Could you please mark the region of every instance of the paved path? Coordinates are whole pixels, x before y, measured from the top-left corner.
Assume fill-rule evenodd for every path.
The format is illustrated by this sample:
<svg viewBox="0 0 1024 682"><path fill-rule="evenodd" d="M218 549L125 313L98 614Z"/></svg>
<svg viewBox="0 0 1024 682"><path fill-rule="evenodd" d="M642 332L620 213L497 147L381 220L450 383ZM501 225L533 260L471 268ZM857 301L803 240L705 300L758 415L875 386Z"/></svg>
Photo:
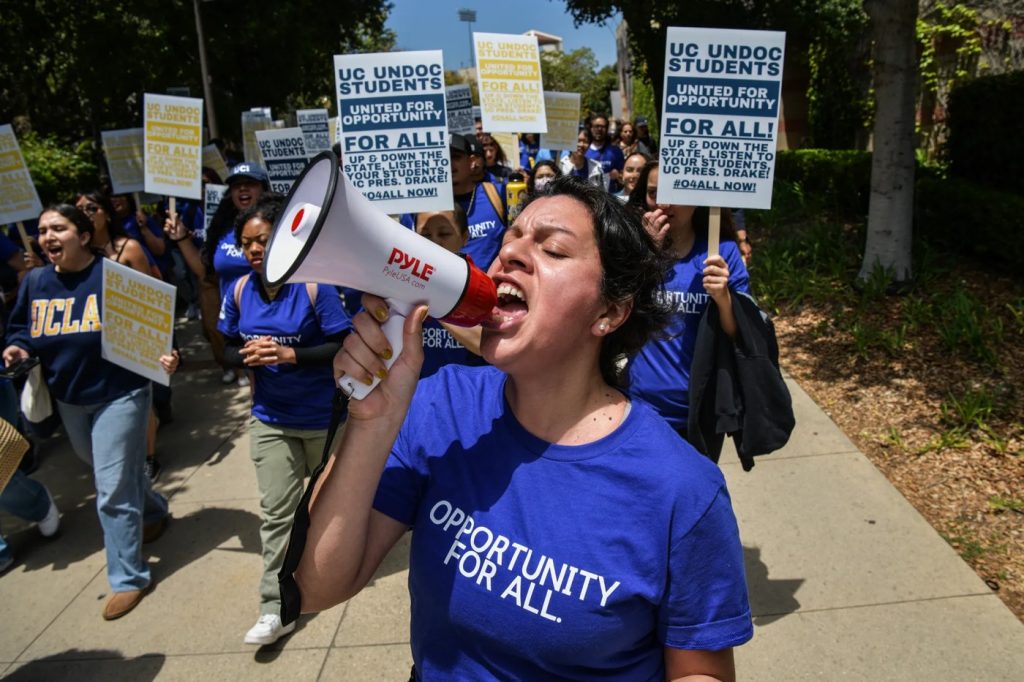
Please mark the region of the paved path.
<svg viewBox="0 0 1024 682"><path fill-rule="evenodd" d="M45 443L38 478L50 487L63 513L61 534L53 541L42 540L35 529L5 515L0 520L19 562L0 579L0 674L11 680L294 680L406 680L411 660L408 649L407 544L401 543L387 560L371 586L349 603L301 621L296 632L277 646L259 649L242 644L242 636L258 615L257 588L260 573L258 493L245 427L248 389L221 386L212 361L194 360L175 378L175 422L160 431L159 449L166 468L158 486L170 499L174 520L161 540L146 547L158 584L134 612L119 621L104 622L99 615L109 591L89 469L73 456L64 438ZM1024 626L803 392L791 381L799 425L787 449L759 459L755 470L745 474L731 451L722 456L743 538L756 633L753 641L736 652L741 680L1024 680ZM193 322L185 331L188 357L205 357Z"/></svg>

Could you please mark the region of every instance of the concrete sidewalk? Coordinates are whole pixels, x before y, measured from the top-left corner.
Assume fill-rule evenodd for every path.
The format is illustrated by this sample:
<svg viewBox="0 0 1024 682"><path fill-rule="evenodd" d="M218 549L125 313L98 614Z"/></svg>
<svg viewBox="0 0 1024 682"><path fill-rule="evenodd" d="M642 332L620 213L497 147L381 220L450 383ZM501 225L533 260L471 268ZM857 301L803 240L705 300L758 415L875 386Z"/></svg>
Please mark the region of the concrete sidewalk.
<svg viewBox="0 0 1024 682"><path fill-rule="evenodd" d="M242 644L242 637L258 616L259 548L259 497L245 429L248 389L223 387L192 322L183 330L190 361L174 381L175 422L161 430L158 447L165 469L158 486L170 499L174 520L163 537L146 548L158 584L130 615L108 624L99 615L109 591L90 472L71 452L65 438L45 443L37 478L49 486L62 510L62 531L55 540L43 540L34 528L4 515L0 520L18 563L0 579L0 674L11 680L407 680L411 660L408 648L407 543L400 543L367 589L349 603L301 621L296 632L274 647L259 649ZM745 474L731 450L722 456L742 534L756 633L752 642L736 651L739 677L746 680L1017 680L1024 679L1024 626L792 380L798 427L787 449L759 459L755 470Z"/></svg>

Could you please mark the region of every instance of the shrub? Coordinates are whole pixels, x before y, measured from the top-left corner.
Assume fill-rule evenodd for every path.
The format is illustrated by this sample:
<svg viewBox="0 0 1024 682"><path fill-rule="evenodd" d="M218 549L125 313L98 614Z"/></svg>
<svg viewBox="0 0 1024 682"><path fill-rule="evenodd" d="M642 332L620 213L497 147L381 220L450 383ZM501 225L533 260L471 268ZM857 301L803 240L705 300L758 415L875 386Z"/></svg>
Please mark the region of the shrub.
<svg viewBox="0 0 1024 682"><path fill-rule="evenodd" d="M41 201L44 206L59 201L69 201L75 192L90 189L99 185L98 170L91 157L91 144L88 140L72 146L63 143L56 136L42 136L32 131L19 137L19 142Z"/></svg>
<svg viewBox="0 0 1024 682"><path fill-rule="evenodd" d="M1007 190L1020 192L1024 189L1024 138L1020 134L1020 112L1024 107L1024 71L978 78L958 86L951 91L948 114L949 137L946 146L951 172L954 176Z"/></svg>
<svg viewBox="0 0 1024 682"><path fill-rule="evenodd" d="M962 179L940 180L925 178L916 182L915 205L915 217L917 233L926 240L939 242L959 250L971 251L984 257L996 259L1020 272L1024 267L1024 241L1018 238L1024 229L1024 198L1015 193L986 188Z"/></svg>
<svg viewBox="0 0 1024 682"><path fill-rule="evenodd" d="M810 206L816 205L834 215L845 216L866 216L870 194L871 154L864 151L848 150L803 149L778 152L775 175L777 179L799 184Z"/></svg>

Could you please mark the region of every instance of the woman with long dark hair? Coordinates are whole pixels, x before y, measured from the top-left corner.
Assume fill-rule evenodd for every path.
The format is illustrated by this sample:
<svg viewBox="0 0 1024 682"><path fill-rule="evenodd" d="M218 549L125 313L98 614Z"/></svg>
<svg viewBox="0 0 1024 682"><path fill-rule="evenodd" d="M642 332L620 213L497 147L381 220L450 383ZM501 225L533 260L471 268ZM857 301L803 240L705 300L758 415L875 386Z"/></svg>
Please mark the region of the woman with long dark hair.
<svg viewBox="0 0 1024 682"><path fill-rule="evenodd" d="M749 278L737 245L735 230L728 209L722 209L720 252L717 256L708 256L708 233L709 211L707 207L662 204L657 201L659 161L651 161L643 168L628 203L643 219L644 225L672 260L671 272L666 282L666 297L675 311L665 337L648 342L629 364L630 395L649 402L685 439L689 407L689 379L700 318L709 304L716 305L722 330L731 337L736 335L736 326L731 303L733 292L749 293Z"/></svg>
<svg viewBox="0 0 1024 682"><path fill-rule="evenodd" d="M169 517L166 500L153 490L144 470L147 420L150 412L151 380L101 358L101 318L103 287L103 253L111 251L108 244L96 243L97 227L92 219L74 206L59 203L44 210L39 219L38 240L50 264L33 270L24 280L10 317L3 360L8 367L33 355L40 357L43 374L75 453L92 466L97 491L96 504L106 547L108 580L113 593L104 606L103 619L117 619L132 610L152 587L152 576L141 550L142 543L155 540L162 533ZM174 353L160 357L161 366L170 374L177 368L178 356Z"/></svg>

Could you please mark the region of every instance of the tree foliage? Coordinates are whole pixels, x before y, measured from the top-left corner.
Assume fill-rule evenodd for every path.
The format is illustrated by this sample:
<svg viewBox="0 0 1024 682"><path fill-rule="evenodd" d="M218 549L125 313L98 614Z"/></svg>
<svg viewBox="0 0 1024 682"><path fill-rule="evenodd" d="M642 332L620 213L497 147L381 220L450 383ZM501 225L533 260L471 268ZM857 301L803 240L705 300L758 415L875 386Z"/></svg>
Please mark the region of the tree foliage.
<svg viewBox="0 0 1024 682"><path fill-rule="evenodd" d="M629 26L630 42L635 68L644 72L655 90L656 98L660 102L663 83L664 53L667 27L678 26L785 30L787 34L787 53L803 54L822 24L832 21L836 12L845 12L852 0L690 0L683 2L672 0L566 0L566 4L577 23L604 23L618 11Z"/></svg>
<svg viewBox="0 0 1024 682"><path fill-rule="evenodd" d="M0 120L27 119L33 129L69 140L99 137L99 130L140 126L143 92L164 93L169 86L187 86L196 98L203 94L193 0L5 0L0 27L0 40L6 55L0 63ZM303 105L333 105L332 54L391 49L395 36L383 27L391 4L383 0L334 0L327 4L312 0L216 0L199 4L206 39L208 62L221 135L239 138L240 112L254 106L269 106L276 112Z"/></svg>
<svg viewBox="0 0 1024 682"><path fill-rule="evenodd" d="M567 53L559 51L555 52L543 51L540 56L542 76L545 90L562 92L581 93L581 116L586 117L593 114L609 115L610 110L609 92L617 88L617 76L614 66L608 66L598 69L598 62L594 53L589 47L582 47Z"/></svg>

